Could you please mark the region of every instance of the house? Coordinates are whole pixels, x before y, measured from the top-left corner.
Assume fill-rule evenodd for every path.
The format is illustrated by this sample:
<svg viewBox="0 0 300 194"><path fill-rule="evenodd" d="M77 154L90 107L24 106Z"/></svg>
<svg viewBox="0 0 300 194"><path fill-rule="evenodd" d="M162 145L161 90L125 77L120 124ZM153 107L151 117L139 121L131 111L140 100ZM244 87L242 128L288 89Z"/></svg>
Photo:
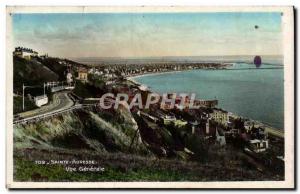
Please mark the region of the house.
<svg viewBox="0 0 300 194"><path fill-rule="evenodd" d="M240 133L240 130L238 129L233 128L233 129L228 130L230 131L225 131L225 136L228 137L238 137Z"/></svg>
<svg viewBox="0 0 300 194"><path fill-rule="evenodd" d="M191 128L191 133L194 134L197 132L198 132L200 123L196 120L197 121L189 122L189 124Z"/></svg>
<svg viewBox="0 0 300 194"><path fill-rule="evenodd" d="M267 150L269 147L269 145L268 140L264 140L254 139L253 140L249 140L248 145L249 145L249 149L257 153L263 152Z"/></svg>
<svg viewBox="0 0 300 194"><path fill-rule="evenodd" d="M84 68L78 68L77 72L78 74L78 75L77 79L81 81L86 82L88 81L88 70Z"/></svg>
<svg viewBox="0 0 300 194"><path fill-rule="evenodd" d="M66 76L66 79L69 86L73 81L73 78L71 73L69 71Z"/></svg>
<svg viewBox="0 0 300 194"><path fill-rule="evenodd" d="M267 137L267 133L266 133L264 128L260 127L252 127L250 131L248 132L250 135L252 139L266 139Z"/></svg>
<svg viewBox="0 0 300 194"><path fill-rule="evenodd" d="M201 106L204 107L202 106L206 107L213 108L218 105L218 100L195 100L194 104L197 106Z"/></svg>
<svg viewBox="0 0 300 194"><path fill-rule="evenodd" d="M115 83L117 81L113 80L107 80L105 83L105 85L111 85Z"/></svg>
<svg viewBox="0 0 300 194"><path fill-rule="evenodd" d="M229 117L228 112L221 109L215 109L217 108L213 109L213 111L209 114L212 119L216 122L225 126L227 126L229 122Z"/></svg>
<svg viewBox="0 0 300 194"><path fill-rule="evenodd" d="M157 111L156 115L157 114L159 118L159 119L163 124L167 125L172 123L173 121L175 124L176 118L174 115L169 115L164 113L160 111Z"/></svg>
<svg viewBox="0 0 300 194"><path fill-rule="evenodd" d="M196 121L198 120L191 122L189 122L189 125L191 129L191 133L199 136L203 136L207 138L212 137L214 134L214 130L211 130L210 128L209 119L203 119L200 121Z"/></svg>
<svg viewBox="0 0 300 194"><path fill-rule="evenodd" d="M187 125L188 123L188 122L182 119L178 119L178 120L173 121L175 126L178 127L183 127Z"/></svg>
<svg viewBox="0 0 300 194"><path fill-rule="evenodd" d="M138 88L139 90L144 91L148 91L148 87L144 85L139 85Z"/></svg>
<svg viewBox="0 0 300 194"><path fill-rule="evenodd" d="M34 97L34 99L33 99L36 106L40 107L48 103L48 99L47 95L42 95Z"/></svg>
<svg viewBox="0 0 300 194"><path fill-rule="evenodd" d="M38 52L32 50L32 49L20 47L16 47L14 52L13 53L14 56L16 56L29 60L32 58L30 57L34 57L38 56Z"/></svg>
<svg viewBox="0 0 300 194"><path fill-rule="evenodd" d="M244 123L244 126L247 132L250 132L253 127L258 127L258 126L255 121L246 120Z"/></svg>

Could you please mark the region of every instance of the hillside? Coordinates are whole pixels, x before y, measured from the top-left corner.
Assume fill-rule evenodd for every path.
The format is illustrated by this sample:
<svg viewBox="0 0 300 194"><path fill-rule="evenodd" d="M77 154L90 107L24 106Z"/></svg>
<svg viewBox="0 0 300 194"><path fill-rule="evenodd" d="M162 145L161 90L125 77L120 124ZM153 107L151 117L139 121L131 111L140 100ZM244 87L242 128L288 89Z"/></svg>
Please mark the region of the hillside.
<svg viewBox="0 0 300 194"><path fill-rule="evenodd" d="M128 151L137 153L145 151L138 136L134 137L136 133L137 127L136 123L132 122L131 117L122 115L113 117L109 114L103 115L103 113L95 111L86 111L82 110L80 111L76 111L47 120L32 124L23 125L19 125L15 127L14 133L15 147L26 148L36 147L38 144L40 148L58 148L91 150L101 152L126 152ZM121 118L123 121L123 126L118 123Z"/></svg>
<svg viewBox="0 0 300 194"><path fill-rule="evenodd" d="M64 63L70 64L74 72L77 66L86 66L84 65L67 59L51 58L52 57L44 58L36 57L29 60L24 59L16 56L14 56L13 61L14 66L13 70L14 92L19 94L22 90L22 84L29 85L38 85L42 86L43 82L58 81L66 81L66 72L67 68Z"/></svg>
<svg viewBox="0 0 300 194"><path fill-rule="evenodd" d="M14 127L14 153L15 163L14 168L15 180L22 181L181 181L248 180L279 180L282 178L267 172L261 172L257 170L255 165L251 159L245 155L238 152L231 148L226 149L213 146L208 150L209 157L203 156L206 160L192 160L183 158L184 152L178 151L172 146L177 139L166 129L160 131L148 129L147 134L153 134L146 137L140 133L136 122L132 119L132 115L124 109L121 109L115 113L105 113L94 110L83 110L71 112L66 114L32 124L18 125ZM54 161L65 160L92 160L105 169L102 173L92 172L66 172L65 168L69 166L64 164L42 165L35 164L36 160ZM168 156L161 154L159 150L167 150ZM197 142L197 141L190 139L190 141ZM192 150L194 146L189 146ZM196 145L194 148L200 147Z"/></svg>
<svg viewBox="0 0 300 194"><path fill-rule="evenodd" d="M52 81L57 81L59 77L57 74L48 68L40 62L36 60L28 60L15 56L13 59L14 68L13 69L13 74L14 92L19 94L22 90L22 85L23 83L27 85L41 85L42 87L43 82Z"/></svg>
<svg viewBox="0 0 300 194"><path fill-rule="evenodd" d="M213 138L206 139L202 136L191 133L189 127L172 124L165 125L160 122L156 122L147 117L141 116L141 112L136 110L131 111L122 106L117 109L103 109L95 104L94 105L71 111L58 115L34 121L34 123L14 124L14 180L19 181L212 181L283 180L283 175L268 170L264 170L262 165L244 153L240 147L233 144L223 146L216 144ZM36 57L29 61L15 56L14 61L14 93L21 93L22 83L42 86L43 82L50 81L61 81L65 79L66 68L69 66L74 67L83 65L66 59L52 58L42 58ZM66 168L75 168L67 164L40 165L37 161L45 161L80 160L92 160L105 169L102 173L96 172L69 172ZM92 79L87 83L78 82L73 92L79 97L98 97L104 92L110 91L119 92L113 88L106 88L104 83ZM21 106L21 95L14 95L14 106ZM33 108L25 98L25 106ZM181 114L180 118L185 116Z"/></svg>

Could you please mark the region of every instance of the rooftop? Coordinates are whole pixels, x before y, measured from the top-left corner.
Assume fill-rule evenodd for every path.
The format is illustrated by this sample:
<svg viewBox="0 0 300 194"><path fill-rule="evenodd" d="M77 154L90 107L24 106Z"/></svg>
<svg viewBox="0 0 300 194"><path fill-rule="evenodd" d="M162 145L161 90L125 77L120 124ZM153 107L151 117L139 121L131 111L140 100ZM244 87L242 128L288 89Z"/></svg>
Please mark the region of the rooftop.
<svg viewBox="0 0 300 194"><path fill-rule="evenodd" d="M17 47L16 46L15 51L19 52L23 51L22 52L34 53L38 53L32 49L23 47Z"/></svg>
<svg viewBox="0 0 300 194"><path fill-rule="evenodd" d="M88 70L84 68L79 68L76 70L80 73L88 73Z"/></svg>

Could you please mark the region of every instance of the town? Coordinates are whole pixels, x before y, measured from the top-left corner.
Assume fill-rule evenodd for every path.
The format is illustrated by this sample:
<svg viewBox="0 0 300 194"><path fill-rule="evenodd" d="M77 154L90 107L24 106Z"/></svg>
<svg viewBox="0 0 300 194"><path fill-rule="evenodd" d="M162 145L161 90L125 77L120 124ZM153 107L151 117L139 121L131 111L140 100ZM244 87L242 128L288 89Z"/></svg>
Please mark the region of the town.
<svg viewBox="0 0 300 194"><path fill-rule="evenodd" d="M50 79L44 82L26 83L18 83L14 88L14 96L22 96L23 109L15 112L14 119L15 123L29 122L29 116L23 113L48 105L50 101L54 99L53 94L65 91L76 105L92 106L95 111L108 114L114 116L115 110L113 110L116 103L126 108L116 96L121 93L128 96L128 103L134 102L139 94L142 106L133 106L129 108L133 118L136 122L143 142L147 145L152 152L160 157L168 157L179 156L185 159L189 158L197 160L206 156L206 150L213 146L221 150L232 149L244 154L259 171L269 170L281 175L284 175L284 140L282 134L274 129L257 121L241 117L218 107L218 99L193 99L188 96L173 94L160 95L153 92L146 86L136 82L134 76L156 73L191 70L193 69L216 70L227 68L231 64L221 63L186 63L182 62L172 63L130 64L84 64L65 59L50 57L46 54L40 55L32 49L17 47L13 54L16 60L25 60L30 62L53 65L46 67L54 69L54 63L61 74L54 80ZM164 137L157 138L154 131L161 131L162 136L172 136L174 140L167 143L160 140ZM149 95L158 95L158 99L146 106ZM103 108L100 102L101 96L108 93L113 94L102 101L107 108ZM34 108L24 107L25 99L34 102ZM197 139L197 146L192 149L187 148L190 142ZM30 91L34 86L29 84L40 85L40 92ZM192 101L197 106L196 110L189 108Z"/></svg>

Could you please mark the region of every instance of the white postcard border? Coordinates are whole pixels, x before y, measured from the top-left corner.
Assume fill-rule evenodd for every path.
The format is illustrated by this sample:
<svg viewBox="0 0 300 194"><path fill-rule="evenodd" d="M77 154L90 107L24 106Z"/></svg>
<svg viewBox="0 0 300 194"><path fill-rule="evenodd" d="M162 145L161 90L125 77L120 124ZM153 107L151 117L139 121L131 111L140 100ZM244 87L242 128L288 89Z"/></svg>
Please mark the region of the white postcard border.
<svg viewBox="0 0 300 194"><path fill-rule="evenodd" d="M7 24L6 37L6 125L6 174L7 188L71 188L69 189L78 188L188 188L209 188L213 189L228 188L247 188L251 189L260 188L267 189L294 188L295 184L294 159L295 150L294 143L294 18L293 7L289 6L282 7L280 6L247 6L214 7L210 6L196 7L183 7L179 6L159 7L144 6L132 7L106 7L66 6L7 6L6 20ZM13 39L12 34L12 21L10 15L12 13L114 13L117 12L136 12L140 13L149 12L162 12L166 13L173 12L283 12L283 18L282 23L283 27L284 67L284 120L285 132L285 181L241 181L233 182L229 181L223 182L15 182L13 179L13 101L13 62L12 57L13 47L12 43Z"/></svg>

